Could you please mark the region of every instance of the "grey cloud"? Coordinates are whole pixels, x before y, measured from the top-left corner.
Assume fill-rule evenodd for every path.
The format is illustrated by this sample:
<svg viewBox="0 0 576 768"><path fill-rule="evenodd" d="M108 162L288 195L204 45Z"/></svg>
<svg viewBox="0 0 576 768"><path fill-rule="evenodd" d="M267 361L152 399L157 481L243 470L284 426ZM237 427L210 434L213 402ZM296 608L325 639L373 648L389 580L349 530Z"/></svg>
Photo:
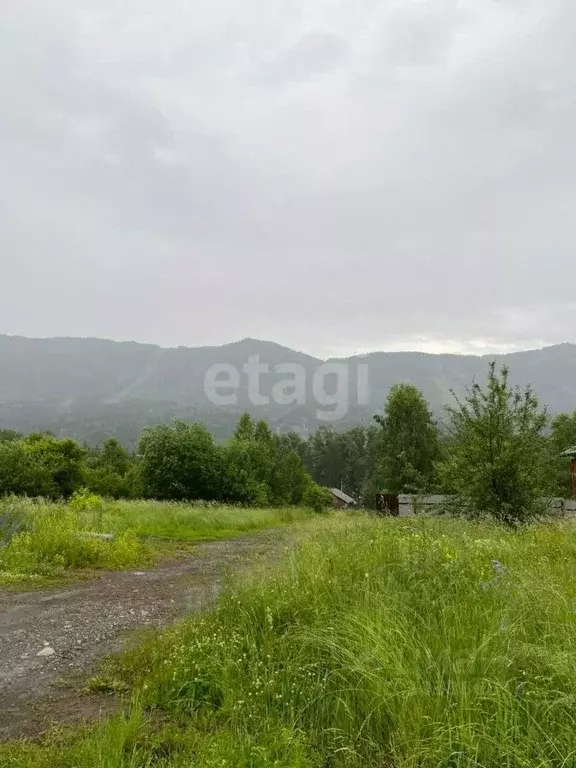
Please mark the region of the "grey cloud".
<svg viewBox="0 0 576 768"><path fill-rule="evenodd" d="M307 80L314 76L330 70L342 62L345 57L347 49L344 41L334 35L315 33L303 35L293 46L286 50L277 52L270 60L264 62L260 65L259 80L270 85L278 85Z"/></svg>
<svg viewBox="0 0 576 768"><path fill-rule="evenodd" d="M8 23L0 29L0 242L4 295L0 310L0 333L99 335L171 344L219 343L243 336L267 337L321 354L390 347L465 350L513 348L569 340L576 314L572 298L575 188L576 54L572 44L576 9L569 1L394 3L269 3L264 11L252 0L240 10L235 4L185 3L176 0L91 4L50 0L39 9L9 1Z"/></svg>
<svg viewBox="0 0 576 768"><path fill-rule="evenodd" d="M439 0L434 3L407 3L394 7L383 30L383 47L385 54L393 64L404 66L432 66L444 63L455 38L459 31L470 19L470 15L457 0Z"/></svg>

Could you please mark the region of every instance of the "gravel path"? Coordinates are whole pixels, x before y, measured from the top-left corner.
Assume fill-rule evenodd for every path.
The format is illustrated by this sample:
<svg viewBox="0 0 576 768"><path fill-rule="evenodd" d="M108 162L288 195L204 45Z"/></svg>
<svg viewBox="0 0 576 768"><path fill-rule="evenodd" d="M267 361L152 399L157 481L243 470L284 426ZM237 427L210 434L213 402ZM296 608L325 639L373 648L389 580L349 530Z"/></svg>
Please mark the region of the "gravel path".
<svg viewBox="0 0 576 768"><path fill-rule="evenodd" d="M88 672L102 656L121 649L131 631L145 628L166 626L191 611L204 608L214 601L220 590L225 572L246 567L256 555L267 555L278 549L282 538L276 530L253 536L227 541L200 544L184 556L146 571L104 572L99 578L70 587L23 593L0 591L0 739L36 735L54 722L91 718L115 706L113 698L81 696L77 691L53 684L63 675Z"/></svg>

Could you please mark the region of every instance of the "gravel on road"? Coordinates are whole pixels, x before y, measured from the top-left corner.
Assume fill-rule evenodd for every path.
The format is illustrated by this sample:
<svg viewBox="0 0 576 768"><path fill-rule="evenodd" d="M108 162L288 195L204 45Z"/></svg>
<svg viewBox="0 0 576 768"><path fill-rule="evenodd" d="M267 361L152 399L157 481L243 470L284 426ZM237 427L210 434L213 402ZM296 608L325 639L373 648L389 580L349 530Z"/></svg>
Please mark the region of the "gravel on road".
<svg viewBox="0 0 576 768"><path fill-rule="evenodd" d="M57 685L58 679L71 674L87 674L100 658L123 648L135 630L167 626L188 613L204 609L214 602L220 592L225 574L245 569L258 555L267 556L279 549L282 537L277 530L231 540L199 544L192 550L146 571L105 572L96 579L61 588L19 593L0 590L0 740L37 735L54 723L94 718L118 705L111 698L83 696L76 690Z"/></svg>

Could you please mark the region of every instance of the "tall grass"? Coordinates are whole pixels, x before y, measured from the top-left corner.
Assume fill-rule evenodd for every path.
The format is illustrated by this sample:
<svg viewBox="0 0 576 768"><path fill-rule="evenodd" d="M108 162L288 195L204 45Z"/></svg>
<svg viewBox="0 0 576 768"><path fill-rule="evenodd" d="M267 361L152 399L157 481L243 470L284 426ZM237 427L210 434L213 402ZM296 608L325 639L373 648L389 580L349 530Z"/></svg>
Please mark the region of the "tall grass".
<svg viewBox="0 0 576 768"><path fill-rule="evenodd" d="M0 502L0 584L37 581L56 578L69 569L106 568L110 569L127 567L150 561L152 553L149 548L141 543L132 530L125 529L111 541L107 541L85 537L77 509L65 504L57 504L40 500L18 499L14 498Z"/></svg>
<svg viewBox="0 0 576 768"><path fill-rule="evenodd" d="M148 538L157 538L189 542L229 538L266 528L279 526L305 519L311 513L303 508L259 509L193 505L180 503L145 501L110 502L89 494L76 496L67 504L13 497L0 502L0 584L53 579L70 569L105 568L112 569L150 563L157 548ZM112 533L115 539L109 541L86 537L87 533Z"/></svg>
<svg viewBox="0 0 576 768"><path fill-rule="evenodd" d="M187 541L213 540L238 536L249 532L282 525L306 519L310 514L309 510L297 507L279 508L245 508L228 506L200 505L172 502L140 501L121 501L119 502L102 502L100 507L92 505L82 511L81 524L85 527L100 531L117 533L127 530L134 531L137 535Z"/></svg>
<svg viewBox="0 0 576 768"><path fill-rule="evenodd" d="M337 768L341 766L384 768L535 768L576 766L576 540L573 523L560 523L513 532L488 524L474 524L453 520L375 520L346 518L314 521L302 534L299 545L282 564L256 573L241 587L228 591L213 614L188 621L150 640L112 664L107 674L132 686L136 703L131 715L81 732L45 748L13 747L1 754L15 766L57 766L133 768L140 766L230 768Z"/></svg>

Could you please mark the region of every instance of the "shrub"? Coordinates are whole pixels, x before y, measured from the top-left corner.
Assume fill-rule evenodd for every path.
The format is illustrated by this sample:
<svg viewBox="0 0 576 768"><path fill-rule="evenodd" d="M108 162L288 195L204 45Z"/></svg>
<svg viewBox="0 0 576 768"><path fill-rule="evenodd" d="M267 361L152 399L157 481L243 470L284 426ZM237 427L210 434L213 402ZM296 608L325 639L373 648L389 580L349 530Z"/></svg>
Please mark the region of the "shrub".
<svg viewBox="0 0 576 768"><path fill-rule="evenodd" d="M315 483L309 483L304 492L302 500L303 505L310 508L316 512L320 513L328 509L332 504L332 496L329 490Z"/></svg>
<svg viewBox="0 0 576 768"><path fill-rule="evenodd" d="M87 469L85 475L86 486L95 493L101 496L117 499L124 498L131 498L133 493L129 475L123 476L112 470L106 467L101 468Z"/></svg>
<svg viewBox="0 0 576 768"><path fill-rule="evenodd" d="M83 489L83 490L75 492L70 501L68 506L71 509L78 512L98 512L102 510L104 506L104 500L97 494L93 493L88 489Z"/></svg>

